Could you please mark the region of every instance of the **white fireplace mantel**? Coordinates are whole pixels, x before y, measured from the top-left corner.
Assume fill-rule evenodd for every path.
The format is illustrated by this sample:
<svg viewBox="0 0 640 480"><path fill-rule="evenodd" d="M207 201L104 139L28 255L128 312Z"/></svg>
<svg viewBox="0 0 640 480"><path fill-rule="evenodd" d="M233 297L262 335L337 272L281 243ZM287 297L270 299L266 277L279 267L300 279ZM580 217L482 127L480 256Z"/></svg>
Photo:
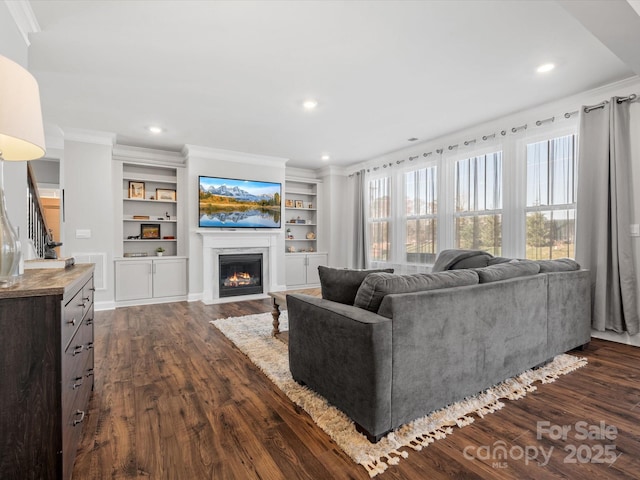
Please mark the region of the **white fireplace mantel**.
<svg viewBox="0 0 640 480"><path fill-rule="evenodd" d="M233 301L240 299L245 300L256 298L267 298L266 293L271 290L278 289L277 272L278 274L277 250L280 244L281 231L249 231L245 232L234 230L204 230L200 229L196 232L203 237L203 294L202 301L206 304L212 304ZM219 275L218 256L228 254L240 254L243 253L263 253L263 295L250 295L239 297L231 297L219 298L219 286L217 280Z"/></svg>

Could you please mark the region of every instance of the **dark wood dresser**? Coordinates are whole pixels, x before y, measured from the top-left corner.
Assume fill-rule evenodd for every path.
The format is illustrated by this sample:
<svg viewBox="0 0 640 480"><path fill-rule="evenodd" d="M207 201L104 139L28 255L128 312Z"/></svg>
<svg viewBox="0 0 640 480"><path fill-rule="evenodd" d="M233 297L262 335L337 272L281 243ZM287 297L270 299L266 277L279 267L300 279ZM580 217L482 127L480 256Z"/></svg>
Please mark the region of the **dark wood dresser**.
<svg viewBox="0 0 640 480"><path fill-rule="evenodd" d="M94 298L93 265L78 265L65 269L47 269L27 270L21 280L14 286L0 290L0 479L70 479L93 384L93 340Z"/></svg>

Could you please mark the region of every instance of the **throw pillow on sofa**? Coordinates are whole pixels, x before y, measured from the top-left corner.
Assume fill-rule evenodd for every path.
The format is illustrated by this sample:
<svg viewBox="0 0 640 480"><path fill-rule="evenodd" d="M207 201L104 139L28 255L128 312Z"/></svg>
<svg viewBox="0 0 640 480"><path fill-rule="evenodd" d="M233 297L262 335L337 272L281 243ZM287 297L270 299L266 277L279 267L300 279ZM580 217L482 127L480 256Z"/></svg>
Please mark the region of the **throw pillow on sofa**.
<svg viewBox="0 0 640 480"><path fill-rule="evenodd" d="M354 303L355 306L377 313L384 297L388 294L401 293L409 293L478 284L478 274L471 270L453 270L428 274L393 275L386 273L372 273L367 276L358 290Z"/></svg>
<svg viewBox="0 0 640 480"><path fill-rule="evenodd" d="M540 272L543 273L554 272L571 271L580 270L580 265L576 261L569 258L560 258L562 259L548 260L540 260L536 261L540 267Z"/></svg>
<svg viewBox="0 0 640 480"><path fill-rule="evenodd" d="M322 298L336 302L349 305L353 305L357 293L360 286L363 281L369 274L380 272L393 273L394 269L381 269L359 270L340 268L335 268L323 266L319 266L318 269L321 286Z"/></svg>
<svg viewBox="0 0 640 480"><path fill-rule="evenodd" d="M502 263L482 268L473 269L478 273L480 283L488 283L518 277L538 274L540 271L540 265L534 261L526 260L513 260L507 263Z"/></svg>

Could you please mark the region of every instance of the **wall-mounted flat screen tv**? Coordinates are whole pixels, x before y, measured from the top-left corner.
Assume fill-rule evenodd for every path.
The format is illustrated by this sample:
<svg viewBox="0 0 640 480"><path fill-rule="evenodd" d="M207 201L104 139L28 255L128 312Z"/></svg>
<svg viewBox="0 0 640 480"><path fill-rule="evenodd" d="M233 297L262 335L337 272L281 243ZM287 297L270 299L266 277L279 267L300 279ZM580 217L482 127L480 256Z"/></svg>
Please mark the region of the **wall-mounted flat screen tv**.
<svg viewBox="0 0 640 480"><path fill-rule="evenodd" d="M198 224L200 228L281 228L281 198L282 192L280 183L205 176L199 176L199 220Z"/></svg>

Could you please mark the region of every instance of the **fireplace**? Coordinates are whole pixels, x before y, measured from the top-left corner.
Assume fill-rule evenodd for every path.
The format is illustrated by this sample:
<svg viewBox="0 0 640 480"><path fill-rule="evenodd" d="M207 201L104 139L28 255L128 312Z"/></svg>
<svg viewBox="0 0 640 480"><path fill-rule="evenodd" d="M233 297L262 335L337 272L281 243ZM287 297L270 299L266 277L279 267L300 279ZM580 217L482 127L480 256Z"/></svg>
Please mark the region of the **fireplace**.
<svg viewBox="0 0 640 480"><path fill-rule="evenodd" d="M225 297L258 294L263 294L262 253L259 254L243 254L219 255L219 297Z"/></svg>

